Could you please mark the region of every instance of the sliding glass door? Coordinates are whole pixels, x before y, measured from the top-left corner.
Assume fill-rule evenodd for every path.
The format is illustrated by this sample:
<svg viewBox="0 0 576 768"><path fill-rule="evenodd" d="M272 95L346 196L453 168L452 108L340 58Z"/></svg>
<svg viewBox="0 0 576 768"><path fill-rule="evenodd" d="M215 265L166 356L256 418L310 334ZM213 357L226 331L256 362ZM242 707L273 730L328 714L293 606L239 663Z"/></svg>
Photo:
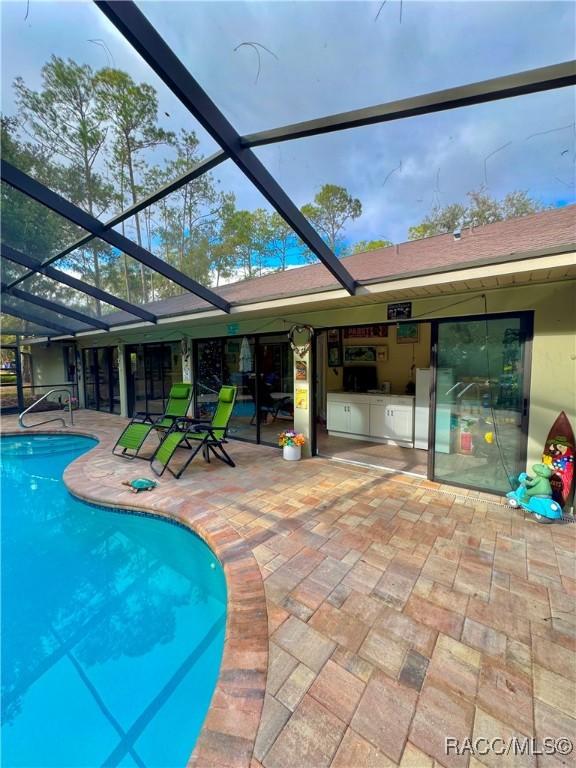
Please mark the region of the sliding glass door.
<svg viewBox="0 0 576 768"><path fill-rule="evenodd" d="M230 422L229 435L236 438L261 443L277 444L278 433L293 426L293 354L285 335L270 336L241 336L197 341L195 345L195 381L196 415L204 419L211 418L217 399L218 391L222 385L231 384L238 386L237 399Z"/></svg>
<svg viewBox="0 0 576 768"><path fill-rule="evenodd" d="M83 349L83 356L85 408L114 413L120 413L119 373L118 362L118 347L105 347L101 348Z"/></svg>
<svg viewBox="0 0 576 768"><path fill-rule="evenodd" d="M279 433L287 429L293 429L294 406L293 353L285 334L260 338L258 345L258 414L260 442L276 446Z"/></svg>
<svg viewBox="0 0 576 768"><path fill-rule="evenodd" d="M168 395L173 384L182 380L181 348L179 342L142 344L126 346L127 393L128 401L128 410L130 417L136 413L146 413L150 415L157 416L163 413L168 400Z"/></svg>
<svg viewBox="0 0 576 768"><path fill-rule="evenodd" d="M513 480L525 467L528 402L528 368L529 342L531 338L531 316L526 314L438 321L435 343L436 363L434 423L434 448L431 458L433 479L440 482L478 488L497 493L508 491Z"/></svg>
<svg viewBox="0 0 576 768"><path fill-rule="evenodd" d="M196 345L196 359L195 392L197 417L210 420L216 407L220 387L224 385L236 385L238 389L236 401L229 425L229 435L241 439L257 442L257 432L256 405L255 338L251 336L224 338L198 341Z"/></svg>

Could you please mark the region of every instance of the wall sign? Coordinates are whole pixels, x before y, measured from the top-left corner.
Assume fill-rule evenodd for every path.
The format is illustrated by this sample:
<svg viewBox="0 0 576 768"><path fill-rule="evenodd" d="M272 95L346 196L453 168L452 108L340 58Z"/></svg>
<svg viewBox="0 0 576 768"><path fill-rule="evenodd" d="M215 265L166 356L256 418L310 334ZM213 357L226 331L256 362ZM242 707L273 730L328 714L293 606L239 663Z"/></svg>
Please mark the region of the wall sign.
<svg viewBox="0 0 576 768"><path fill-rule="evenodd" d="M404 320L412 318L412 302L402 302L400 303L388 304L387 309L387 316L388 320Z"/></svg>
<svg viewBox="0 0 576 768"><path fill-rule="evenodd" d="M239 324L237 323L232 323L227 325L227 335L230 336L234 336L238 334L239 328Z"/></svg>
<svg viewBox="0 0 576 768"><path fill-rule="evenodd" d="M295 363L295 376L296 380L305 381L307 380L307 363L304 361L300 361L296 360Z"/></svg>
<svg viewBox="0 0 576 768"><path fill-rule="evenodd" d="M308 406L308 389L305 387L295 387L295 407L298 409L307 410Z"/></svg>
<svg viewBox="0 0 576 768"><path fill-rule="evenodd" d="M344 328L344 338L388 337L388 325L373 325L371 326L361 326Z"/></svg>

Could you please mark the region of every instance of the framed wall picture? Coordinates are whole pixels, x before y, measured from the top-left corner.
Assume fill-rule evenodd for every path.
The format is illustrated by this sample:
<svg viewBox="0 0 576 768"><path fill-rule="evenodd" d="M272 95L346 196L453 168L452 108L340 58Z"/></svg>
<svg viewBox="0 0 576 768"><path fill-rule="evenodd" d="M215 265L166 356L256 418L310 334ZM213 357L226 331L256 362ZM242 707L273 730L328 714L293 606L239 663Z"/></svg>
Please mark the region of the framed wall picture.
<svg viewBox="0 0 576 768"><path fill-rule="evenodd" d="M401 320L410 319L412 315L412 302L401 302L399 303L388 304L387 309L387 316L388 320Z"/></svg>
<svg viewBox="0 0 576 768"><path fill-rule="evenodd" d="M346 346L344 349L344 363L371 363L376 362L377 358L376 349L378 348L371 346Z"/></svg>
<svg viewBox="0 0 576 768"><path fill-rule="evenodd" d="M387 362L389 358L388 349L388 345L382 345L377 348L377 362Z"/></svg>
<svg viewBox="0 0 576 768"><path fill-rule="evenodd" d="M396 337L397 343L419 343L419 325L416 323L401 323L397 325Z"/></svg>
<svg viewBox="0 0 576 768"><path fill-rule="evenodd" d="M303 381L307 381L307 365L306 361L297 360L295 363L295 376L296 380Z"/></svg>
<svg viewBox="0 0 576 768"><path fill-rule="evenodd" d="M328 366L333 368L342 366L342 338L340 329L329 329L327 332L327 354Z"/></svg>

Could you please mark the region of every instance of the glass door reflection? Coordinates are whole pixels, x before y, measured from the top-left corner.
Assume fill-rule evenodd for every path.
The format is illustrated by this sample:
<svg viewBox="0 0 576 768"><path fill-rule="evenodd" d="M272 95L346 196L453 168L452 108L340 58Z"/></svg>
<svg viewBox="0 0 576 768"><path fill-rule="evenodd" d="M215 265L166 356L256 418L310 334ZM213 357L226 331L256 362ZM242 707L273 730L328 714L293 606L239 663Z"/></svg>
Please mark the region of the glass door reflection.
<svg viewBox="0 0 576 768"><path fill-rule="evenodd" d="M436 373L435 438L433 461L433 480L479 488L490 492L501 493L510 490L510 484L524 467L526 452L526 422L527 404L524 399L525 381L525 343L528 336L527 317L515 316L438 321Z"/></svg>
<svg viewBox="0 0 576 768"><path fill-rule="evenodd" d="M258 348L258 388L259 402L258 415L260 435L260 442L275 445L278 441L278 435L283 431L293 428L294 415L293 384L293 353L286 336L269 336L260 338Z"/></svg>

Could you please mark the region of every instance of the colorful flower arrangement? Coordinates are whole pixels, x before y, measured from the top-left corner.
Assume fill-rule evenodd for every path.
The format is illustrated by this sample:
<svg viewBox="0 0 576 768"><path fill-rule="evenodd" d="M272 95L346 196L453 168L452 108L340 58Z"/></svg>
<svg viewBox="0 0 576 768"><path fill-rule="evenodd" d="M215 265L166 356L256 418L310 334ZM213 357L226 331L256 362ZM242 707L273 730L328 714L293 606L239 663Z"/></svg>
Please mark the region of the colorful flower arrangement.
<svg viewBox="0 0 576 768"><path fill-rule="evenodd" d="M305 443L305 438L303 434L294 432L293 430L288 430L283 432L279 435L278 442L279 447L291 446L303 446Z"/></svg>

